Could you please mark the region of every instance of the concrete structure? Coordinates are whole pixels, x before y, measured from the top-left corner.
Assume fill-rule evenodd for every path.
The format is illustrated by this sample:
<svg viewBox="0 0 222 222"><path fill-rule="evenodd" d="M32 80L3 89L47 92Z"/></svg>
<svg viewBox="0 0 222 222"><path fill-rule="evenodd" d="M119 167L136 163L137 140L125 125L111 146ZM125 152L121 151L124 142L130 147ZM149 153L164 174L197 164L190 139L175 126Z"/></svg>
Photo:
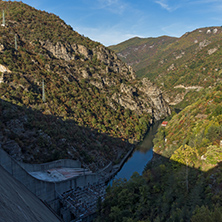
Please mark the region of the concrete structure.
<svg viewBox="0 0 222 222"><path fill-rule="evenodd" d="M47 206L41 201L32 193L21 183L14 178L0 165L0 222L13 222L18 221L26 222L30 221L35 222L60 222L61 220L47 208Z"/></svg>
<svg viewBox="0 0 222 222"><path fill-rule="evenodd" d="M83 187L88 184L96 183L102 180L101 176L97 173L93 173L86 175L76 176L76 177L61 181L55 181L57 182L39 180L28 173L27 171L31 171L34 172L40 169L44 170L45 169L55 168L59 166L68 167L79 166L79 161L65 160L60 160L49 163L43 164L27 164L21 163L16 161L7 154L4 150L0 148L0 165L7 171L15 178L22 183L33 193L42 200L47 202L52 209L53 209L59 214L60 207L59 200L59 195L67 191L68 190L75 189L78 187Z"/></svg>
<svg viewBox="0 0 222 222"><path fill-rule="evenodd" d="M88 189L87 186L97 188L95 187L99 185L104 184L110 180L121 168L128 157L132 152L133 148L130 150L120 164L113 166L111 162L103 169L96 173L94 173L87 171L87 172L80 168L82 164L78 161L66 159L59 160L48 163L40 164L27 164L22 162L18 162L9 155L2 149L0 143L0 165L9 173L40 199L44 202L55 211L58 215L62 215L64 220L68 222L73 212L63 203L63 208L61 208L62 196L66 193L70 191L75 191L79 189ZM55 172L55 170L57 175L64 176L64 178L51 179L51 175L46 177L40 178L44 173L49 172ZM95 212L91 212L93 214L85 216L84 221L91 221ZM91 202L90 200L90 205L95 205L96 202L92 195ZM78 171L83 170L81 173L79 172L77 177L74 172ZM75 177L68 177L72 175ZM84 190L84 196L86 193ZM98 194L97 198L100 196Z"/></svg>

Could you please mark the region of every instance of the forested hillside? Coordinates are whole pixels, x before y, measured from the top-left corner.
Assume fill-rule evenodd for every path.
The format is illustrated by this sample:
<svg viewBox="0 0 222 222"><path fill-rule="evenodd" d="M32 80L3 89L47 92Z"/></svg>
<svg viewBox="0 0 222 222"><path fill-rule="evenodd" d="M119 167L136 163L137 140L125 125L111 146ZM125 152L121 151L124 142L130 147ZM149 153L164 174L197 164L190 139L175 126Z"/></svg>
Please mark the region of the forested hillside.
<svg viewBox="0 0 222 222"><path fill-rule="evenodd" d="M6 22L0 26L0 75L1 121L1 134L2 147L9 152L15 148L18 152L14 154L15 158L28 162L42 162L62 158L81 159L84 164L100 168L112 161L117 163L133 144L141 140L154 119L159 119L171 113L168 105L163 98L162 93L156 86L147 79L137 80L133 70L124 63L109 49L79 34L57 16L46 12L37 10L20 2L10 2L0 1L0 8L1 18ZM122 145L112 145L119 141L123 141ZM31 133L31 137L27 132L27 126Z"/></svg>
<svg viewBox="0 0 222 222"><path fill-rule="evenodd" d="M147 76L151 81L156 83L164 92L165 97L170 104L174 105L180 103L188 93L194 94L202 88L206 88L210 86L214 86L215 82L221 81L221 45L222 27L208 27L206 28L200 28L191 32L187 32L181 38L172 38L164 36L163 37L155 38L140 39L138 38L129 40L118 45L110 47L116 51L119 57L136 69L136 76ZM138 57L132 65L132 56ZM193 94L192 97L196 97Z"/></svg>
<svg viewBox="0 0 222 222"><path fill-rule="evenodd" d="M190 221L194 222L207 221L217 222L222 220L222 167L221 163L222 159L222 86L221 83L211 89L196 102L186 108L178 114L175 114L166 127L160 126L154 142L154 158L145 168L142 176L135 173L128 182L122 180L115 182L113 186L108 189L108 194L101 211L98 221L117 221Z"/></svg>

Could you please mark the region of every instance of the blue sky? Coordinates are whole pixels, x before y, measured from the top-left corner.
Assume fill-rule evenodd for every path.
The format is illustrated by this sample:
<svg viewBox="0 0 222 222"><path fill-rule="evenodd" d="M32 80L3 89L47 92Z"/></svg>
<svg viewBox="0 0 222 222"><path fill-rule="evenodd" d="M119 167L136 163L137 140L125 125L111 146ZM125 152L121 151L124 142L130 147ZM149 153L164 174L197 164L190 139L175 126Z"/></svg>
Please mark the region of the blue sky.
<svg viewBox="0 0 222 222"><path fill-rule="evenodd" d="M212 26L222 26L222 0L23 0L21 1L36 8L42 10L56 14L68 24L72 26L74 30L84 35L107 46L119 43L135 36L144 37L155 37L165 35L178 37L182 36L185 32L191 31L198 28Z"/></svg>

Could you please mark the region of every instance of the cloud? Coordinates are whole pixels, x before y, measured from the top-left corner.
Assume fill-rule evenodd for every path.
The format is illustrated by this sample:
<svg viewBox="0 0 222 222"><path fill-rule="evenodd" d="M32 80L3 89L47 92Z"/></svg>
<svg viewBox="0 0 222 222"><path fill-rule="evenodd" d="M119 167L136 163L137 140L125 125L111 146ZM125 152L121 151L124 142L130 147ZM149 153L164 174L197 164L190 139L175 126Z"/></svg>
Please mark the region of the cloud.
<svg viewBox="0 0 222 222"><path fill-rule="evenodd" d="M155 3L159 4L161 7L170 12L174 11L180 7L179 5L171 6L168 4L167 0L159 0L155 1Z"/></svg>
<svg viewBox="0 0 222 222"><path fill-rule="evenodd" d="M128 6L128 4L121 0L97 0L96 2L98 9L106 9L115 14L122 14L127 10Z"/></svg>
<svg viewBox="0 0 222 222"><path fill-rule="evenodd" d="M163 8L169 11L171 10L171 9L168 4L167 4L163 1L154 1L158 4Z"/></svg>

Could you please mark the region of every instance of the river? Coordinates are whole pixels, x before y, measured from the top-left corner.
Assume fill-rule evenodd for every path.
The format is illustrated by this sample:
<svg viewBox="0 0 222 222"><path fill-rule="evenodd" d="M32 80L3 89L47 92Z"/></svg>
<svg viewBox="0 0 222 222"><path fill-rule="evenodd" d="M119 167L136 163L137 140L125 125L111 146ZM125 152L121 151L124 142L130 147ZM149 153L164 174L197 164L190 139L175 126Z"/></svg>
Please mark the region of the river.
<svg viewBox="0 0 222 222"><path fill-rule="evenodd" d="M120 178L129 180L132 175L134 172L138 172L141 175L147 163L152 159L153 155L153 139L156 132L160 124L160 122L158 122L151 126L150 129L144 139L136 148L123 166L113 179L120 179Z"/></svg>

